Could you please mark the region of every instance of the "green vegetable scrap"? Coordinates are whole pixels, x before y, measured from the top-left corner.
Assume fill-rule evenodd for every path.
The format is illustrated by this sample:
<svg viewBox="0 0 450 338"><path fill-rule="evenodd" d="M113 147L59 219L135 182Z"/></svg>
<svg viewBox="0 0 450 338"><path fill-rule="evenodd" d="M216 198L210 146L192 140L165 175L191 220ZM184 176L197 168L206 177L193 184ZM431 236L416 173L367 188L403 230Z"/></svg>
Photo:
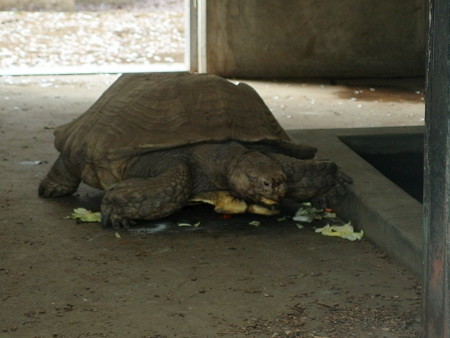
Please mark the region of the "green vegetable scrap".
<svg viewBox="0 0 450 338"><path fill-rule="evenodd" d="M359 232L355 232L353 227L350 222L340 226L336 225L334 225L330 226L328 223L325 227L314 230L318 233L322 233L322 235L339 237L353 241L358 240L359 240L363 237L364 233L363 229Z"/></svg>
<svg viewBox="0 0 450 338"><path fill-rule="evenodd" d="M336 213L329 212L325 212L323 216L323 218L334 219L338 218L337 217Z"/></svg>
<svg viewBox="0 0 450 338"><path fill-rule="evenodd" d="M71 215L66 217L68 219L74 219L79 220L83 222L101 222L101 216L100 212L93 212L88 210L84 208L76 208Z"/></svg>
<svg viewBox="0 0 450 338"><path fill-rule="evenodd" d="M312 206L310 202L303 202L293 218L294 221L306 222L310 223L314 220L320 220L322 219L324 214L324 210L320 209L317 209Z"/></svg>
<svg viewBox="0 0 450 338"><path fill-rule="evenodd" d="M254 221L250 221L249 224L250 225L254 225L252 226L259 227L261 224L261 222L256 220L252 220Z"/></svg>

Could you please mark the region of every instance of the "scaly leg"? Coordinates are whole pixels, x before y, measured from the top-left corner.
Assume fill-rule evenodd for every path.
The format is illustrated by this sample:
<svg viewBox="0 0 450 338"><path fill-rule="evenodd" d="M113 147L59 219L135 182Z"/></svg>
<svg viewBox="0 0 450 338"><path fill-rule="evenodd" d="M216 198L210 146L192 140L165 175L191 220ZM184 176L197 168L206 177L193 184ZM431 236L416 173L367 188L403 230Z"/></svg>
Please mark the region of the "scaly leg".
<svg viewBox="0 0 450 338"><path fill-rule="evenodd" d="M130 178L123 181L107 191L102 201L101 209L102 219L102 223L105 227L110 225L114 228L129 227L134 220L151 220L163 217L171 214L186 205L191 193L191 179L188 167L184 164L179 164L170 168L166 171L158 176L146 178Z"/></svg>
<svg viewBox="0 0 450 338"><path fill-rule="evenodd" d="M66 167L63 157L60 155L51 168L47 175L40 184L38 191L39 196L44 197L59 197L69 195L76 191L78 187L81 180L77 177L70 173Z"/></svg>
<svg viewBox="0 0 450 338"><path fill-rule="evenodd" d="M282 168L288 179L288 190L287 197L294 200L303 201L311 201L315 206L324 207L335 205L340 197L346 194L346 187L352 180L338 169L335 163L327 160L302 160L280 154L271 154L270 157L274 159Z"/></svg>

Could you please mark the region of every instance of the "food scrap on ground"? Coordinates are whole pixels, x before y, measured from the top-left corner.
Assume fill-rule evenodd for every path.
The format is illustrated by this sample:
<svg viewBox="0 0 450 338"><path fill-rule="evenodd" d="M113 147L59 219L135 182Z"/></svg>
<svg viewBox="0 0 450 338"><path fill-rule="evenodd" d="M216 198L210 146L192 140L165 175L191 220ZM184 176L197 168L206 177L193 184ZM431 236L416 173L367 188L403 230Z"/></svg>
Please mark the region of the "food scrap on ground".
<svg viewBox="0 0 450 338"><path fill-rule="evenodd" d="M40 160L37 160L33 161L23 161L19 163L22 165L38 165L48 163L45 161Z"/></svg>
<svg viewBox="0 0 450 338"><path fill-rule="evenodd" d="M301 204L301 206L296 213L292 220L296 222L303 222L310 223L315 220L322 220L326 219L332 221L333 219L337 219L336 214L330 209L317 209L307 202ZM356 232L350 222L343 225L332 225L328 224L321 228L317 228L315 231L324 235L344 238L352 241L361 239L364 234L363 230ZM68 219L74 219L81 222L101 222L101 216L100 212L95 212L82 208L75 208L70 216L65 217ZM196 227L200 226L200 222L191 223L187 222L176 222L177 226L182 227ZM261 221L253 220L247 224L257 227L261 226ZM290 217L284 216L277 219L278 222L282 222L290 219ZM303 229L304 225L300 223L295 223L298 229ZM225 214L221 216L227 220L232 215ZM115 233L116 238L121 238L119 233Z"/></svg>
<svg viewBox="0 0 450 338"><path fill-rule="evenodd" d="M193 223L183 222L179 222L178 221L177 226L182 227L196 227L200 226L200 222Z"/></svg>
<svg viewBox="0 0 450 338"><path fill-rule="evenodd" d="M101 216L100 212L93 212L84 208L77 208L75 209L74 209L71 215L66 217L68 219L73 219L78 220L82 222L101 222Z"/></svg>
<svg viewBox="0 0 450 338"><path fill-rule="evenodd" d="M353 241L358 240L359 240L363 237L364 233L363 229L359 232L355 232L353 227L350 222L343 225L331 225L327 224L327 225L321 228L317 228L315 231L318 233L322 233L322 235L329 236L339 237Z"/></svg>
<svg viewBox="0 0 450 338"><path fill-rule="evenodd" d="M297 211L293 218L294 221L306 222L309 223L313 221L314 220L321 220L324 216L324 210L320 209L315 209L310 202L304 202L303 204L302 202L300 207Z"/></svg>
<svg viewBox="0 0 450 338"><path fill-rule="evenodd" d="M301 229L304 227L301 223L311 223L316 220L323 222L328 222L325 226L316 229L315 232L327 236L339 237L353 241L362 239L364 233L362 229L360 232L355 232L353 227L350 222L343 224L342 220L339 219L332 209L317 209L309 202L303 202L300 206L292 220L298 222L302 222L296 224L297 228Z"/></svg>
<svg viewBox="0 0 450 338"><path fill-rule="evenodd" d="M256 220L252 220L254 221L250 221L249 224L250 225L254 225L252 226L259 227L261 224L261 222Z"/></svg>

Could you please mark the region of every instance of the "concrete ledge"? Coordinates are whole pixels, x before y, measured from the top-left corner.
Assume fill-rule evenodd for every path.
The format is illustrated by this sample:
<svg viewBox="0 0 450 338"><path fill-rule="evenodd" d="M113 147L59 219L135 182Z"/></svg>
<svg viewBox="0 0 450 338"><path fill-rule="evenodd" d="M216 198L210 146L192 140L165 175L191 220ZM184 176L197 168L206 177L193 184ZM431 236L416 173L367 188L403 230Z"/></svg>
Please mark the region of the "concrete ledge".
<svg viewBox="0 0 450 338"><path fill-rule="evenodd" d="M355 181L350 187L349 195L336 209L342 218L350 220L358 227L364 229L366 236L390 255L407 267L420 279L422 274L422 205L393 183L341 141L339 137L375 135L405 135L423 133L423 127L397 127L393 128L353 129L321 130L292 130L288 132L296 142L314 145L319 148L318 157L332 159Z"/></svg>

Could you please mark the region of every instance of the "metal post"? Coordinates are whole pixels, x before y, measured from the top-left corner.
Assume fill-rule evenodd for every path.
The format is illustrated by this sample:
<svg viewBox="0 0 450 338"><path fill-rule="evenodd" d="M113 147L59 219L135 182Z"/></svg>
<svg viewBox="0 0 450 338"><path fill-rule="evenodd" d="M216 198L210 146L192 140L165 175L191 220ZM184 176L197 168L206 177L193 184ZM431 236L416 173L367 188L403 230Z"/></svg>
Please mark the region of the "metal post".
<svg viewBox="0 0 450 338"><path fill-rule="evenodd" d="M186 11L189 15L187 31L188 31L188 50L187 54L189 57L188 63L190 72L207 73L207 66L206 51L207 45L206 41L207 37L206 27L207 23L207 0L185 0L186 7L188 7Z"/></svg>
<svg viewBox="0 0 450 338"><path fill-rule="evenodd" d="M186 64L189 66L189 70L193 72L198 72L198 8L198 0L185 0L185 14L189 18L185 18L186 26L186 41L187 39L185 55L187 56Z"/></svg>
<svg viewBox="0 0 450 338"><path fill-rule="evenodd" d="M207 18L208 0L197 0L198 10L197 14L198 28L198 47L197 45L198 51L197 53L198 57L198 73L208 73L207 60Z"/></svg>
<svg viewBox="0 0 450 338"><path fill-rule="evenodd" d="M428 51L426 94L426 113L425 160L424 205L424 308L423 323L424 337L442 338L449 337L450 329L450 297L449 293L450 271L450 147L450 100L449 91L450 85L449 72L450 0L429 0L429 14Z"/></svg>

